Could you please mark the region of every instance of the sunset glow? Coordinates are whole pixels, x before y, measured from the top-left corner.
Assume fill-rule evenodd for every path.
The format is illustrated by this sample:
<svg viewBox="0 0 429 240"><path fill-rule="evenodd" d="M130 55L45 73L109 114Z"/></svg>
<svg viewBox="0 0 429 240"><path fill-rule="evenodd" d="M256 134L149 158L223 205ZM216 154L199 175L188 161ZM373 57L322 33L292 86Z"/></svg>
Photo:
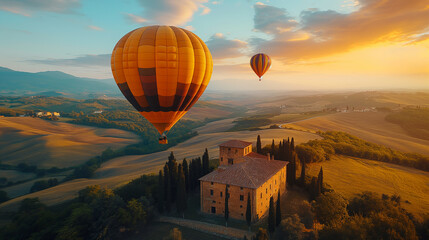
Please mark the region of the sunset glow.
<svg viewBox="0 0 429 240"><path fill-rule="evenodd" d="M214 70L212 82L207 89L235 89L227 82L246 83L245 88L299 90L336 89L429 89L429 70L428 66L429 52L429 6L425 0L402 1L393 0L381 1L370 0L354 1L338 1L334 0L289 2L277 0L271 1L220 1L192 0L180 1L166 0L154 2L142 0L129 1L125 3L97 1L86 2L77 0L67 2L52 0L45 4L16 3L10 0L1 0L0 30L7 38L0 38L1 50L0 65L20 71L40 71L57 70L78 76L104 79L112 77L109 67L109 58L114 45L125 33L142 26L158 24L176 25L193 31L206 42L214 58ZM272 68L264 77L264 86L259 86L249 64L250 57L259 52L267 53L272 59Z"/></svg>

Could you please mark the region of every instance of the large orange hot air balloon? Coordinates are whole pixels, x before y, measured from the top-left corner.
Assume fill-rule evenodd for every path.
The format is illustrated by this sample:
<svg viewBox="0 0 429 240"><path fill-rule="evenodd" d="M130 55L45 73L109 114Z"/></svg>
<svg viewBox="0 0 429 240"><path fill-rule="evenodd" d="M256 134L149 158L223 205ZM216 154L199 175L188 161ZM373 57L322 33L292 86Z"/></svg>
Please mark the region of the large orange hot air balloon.
<svg viewBox="0 0 429 240"><path fill-rule="evenodd" d="M270 68L271 64L271 60L268 55L262 53L258 53L251 58L250 63L251 67L256 74L257 75L259 76L259 81L261 81L262 77L265 73Z"/></svg>
<svg viewBox="0 0 429 240"><path fill-rule="evenodd" d="M193 33L184 29L172 26L148 26L133 30L121 38L114 48L111 58L112 73L118 86L125 97L161 134L160 143L167 144L166 134L177 121L195 104L206 88L212 73L213 65L211 53L203 41Z"/></svg>

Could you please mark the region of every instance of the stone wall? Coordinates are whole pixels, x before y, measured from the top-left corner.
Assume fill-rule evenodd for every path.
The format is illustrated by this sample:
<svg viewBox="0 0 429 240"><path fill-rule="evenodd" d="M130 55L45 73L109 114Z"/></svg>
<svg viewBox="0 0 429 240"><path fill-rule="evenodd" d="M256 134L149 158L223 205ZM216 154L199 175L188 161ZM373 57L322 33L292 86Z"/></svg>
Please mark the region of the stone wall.
<svg viewBox="0 0 429 240"><path fill-rule="evenodd" d="M243 187L230 185L229 190L230 197L229 200L229 207L230 217L235 219L246 220L246 213L248 194L250 192L252 207L252 222L268 214L270 197L273 196L275 202L277 200L278 192L279 190L282 196L286 191L286 167L284 167L274 175L270 179L257 189L241 188ZM200 195L201 207L202 212L210 214L212 213L212 207L214 207L216 212L215 215L224 216L225 198L225 184L211 182L201 181Z"/></svg>
<svg viewBox="0 0 429 240"><path fill-rule="evenodd" d="M277 199L279 190L282 196L286 191L286 167L283 167L281 171L278 172L256 190L256 208L257 218L261 218L267 214L268 214L269 208L270 198L273 197L275 204Z"/></svg>
<svg viewBox="0 0 429 240"><path fill-rule="evenodd" d="M212 207L216 207L216 215L224 216L225 204L225 184L206 182L201 180L201 211L205 213L212 214ZM234 186L230 185L228 190L230 197L228 202L229 212L229 216L235 219L246 220L246 214L248 194L249 192L251 199L251 203L255 202L255 189L243 188L238 186ZM252 220L256 219L255 205L252 204ZM213 191L213 195L211 195L211 190Z"/></svg>
<svg viewBox="0 0 429 240"><path fill-rule="evenodd" d="M219 156L220 161L220 165L229 165L229 161L227 160L232 159L233 161L233 163L238 163L242 161L242 157L252 152L252 145L250 145L245 148L221 147L223 146L221 146L219 150L220 151Z"/></svg>

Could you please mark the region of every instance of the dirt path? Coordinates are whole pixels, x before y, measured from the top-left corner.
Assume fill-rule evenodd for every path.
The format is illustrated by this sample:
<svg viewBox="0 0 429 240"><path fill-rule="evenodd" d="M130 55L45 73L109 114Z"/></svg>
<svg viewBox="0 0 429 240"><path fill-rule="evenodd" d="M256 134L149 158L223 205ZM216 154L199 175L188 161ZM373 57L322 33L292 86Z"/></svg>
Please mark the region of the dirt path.
<svg viewBox="0 0 429 240"><path fill-rule="evenodd" d="M242 239L245 235L248 239L252 239L253 233L251 232L239 229L212 224L193 220L177 218L161 216L158 220L160 222L164 222L176 224L181 226L208 233L218 236L224 237L230 239Z"/></svg>

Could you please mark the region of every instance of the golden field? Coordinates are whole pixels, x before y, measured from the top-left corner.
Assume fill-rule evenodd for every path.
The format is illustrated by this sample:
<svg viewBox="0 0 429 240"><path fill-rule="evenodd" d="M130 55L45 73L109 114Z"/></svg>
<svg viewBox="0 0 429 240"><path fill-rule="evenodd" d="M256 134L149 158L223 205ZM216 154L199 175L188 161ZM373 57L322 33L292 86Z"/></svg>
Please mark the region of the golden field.
<svg viewBox="0 0 429 240"><path fill-rule="evenodd" d="M429 140L420 139L410 136L401 126L386 121L385 117L387 113L379 112L349 112L347 113L339 113L326 115L283 125L282 127L312 132L321 131L326 131L330 130L347 132L364 140L374 143L380 144L405 152L413 152L425 155L429 155Z"/></svg>
<svg viewBox="0 0 429 240"><path fill-rule="evenodd" d="M35 165L39 168L46 168L57 167L61 168L79 165L80 164L99 154L107 148L111 147L115 149L138 142L138 136L132 133L126 131L115 129L104 129L77 125L60 122L49 121L30 117L5 117L0 119L0 157L0 161L5 164L16 165L20 163L25 163L29 165Z"/></svg>
<svg viewBox="0 0 429 240"><path fill-rule="evenodd" d="M365 191L370 191L382 194L386 194L390 195L397 194L401 195L401 205L410 212L416 215L429 212L429 173L412 168L405 167L393 164L345 156L333 155L331 160L307 165L308 168L307 173L313 176L317 176L322 165L323 169L323 176L324 182L332 186L334 190L348 198L352 197L356 194ZM410 201L406 204L404 201Z"/></svg>
<svg viewBox="0 0 429 240"><path fill-rule="evenodd" d="M165 151L150 154L125 156L112 159L105 163L95 172L95 176L91 179L78 179L64 183L48 189L16 198L0 205L0 211L7 211L16 208L21 200L28 197L39 197L41 201L49 205L55 204L76 197L77 192L87 186L98 184L102 186L113 188L121 185L143 174L153 173L157 174L167 160L169 154L172 150L177 158L180 162L185 157L189 159L193 157L202 156L205 148L208 149L210 158L217 158L219 153L218 146L222 142L233 139L238 139L247 141L256 142L256 136L260 133L263 144L269 144L273 138L277 141L289 137L294 137L297 144L320 138L318 135L304 132L284 129L272 129L256 131L228 132L220 132L228 129L232 124L233 119L216 121L198 129L199 135L177 145Z"/></svg>

